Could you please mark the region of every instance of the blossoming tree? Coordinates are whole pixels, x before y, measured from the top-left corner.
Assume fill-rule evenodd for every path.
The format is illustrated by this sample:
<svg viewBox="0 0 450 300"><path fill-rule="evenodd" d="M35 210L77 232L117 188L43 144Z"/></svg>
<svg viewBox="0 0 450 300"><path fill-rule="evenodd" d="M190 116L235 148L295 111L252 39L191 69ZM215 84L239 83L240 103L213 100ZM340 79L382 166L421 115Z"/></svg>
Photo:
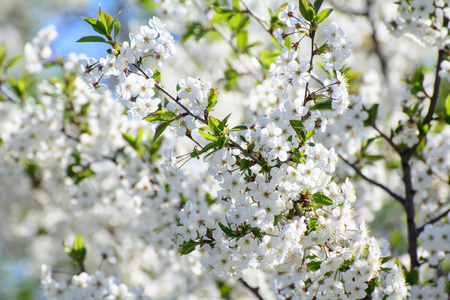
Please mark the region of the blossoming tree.
<svg viewBox="0 0 450 300"><path fill-rule="evenodd" d="M52 66L60 75L41 81L33 91L28 76L17 78L7 73L14 60L2 59L1 148L2 190L6 224L2 238L19 243L22 237L30 237L40 246L31 259L41 266L41 282L47 299L169 299L197 298L318 299L402 299L406 297L448 299L448 267L443 262L450 252L448 216L449 212L449 101L441 96L450 90L440 82L449 74L448 2L440 1L402 1L398 4L399 16L388 23L393 33L409 35L429 48L436 46L438 55L433 79L420 67L398 87L398 80L405 74L393 70L393 45L383 45L383 32L371 0L349 12L339 1L302 1L284 4L272 0L263 13L258 1L163 1L155 8L170 22L186 22L179 34L182 45L175 45L175 39L160 18L153 17L121 43L118 39L122 23L99 8L97 18L83 18L97 34L80 38L78 42L106 43L110 48L100 60L73 54L66 58L54 58L50 45L57 35L54 27L46 27L25 48L25 66L30 75ZM408 259L391 255L387 242L370 236L366 223L388 200L377 192L382 191L401 205L406 216ZM213 55L204 43L196 53L193 39L229 47L232 55L217 59L217 67L206 64L195 70L210 73L213 83L203 76L176 77L175 84L163 78L172 60L177 75L188 63L186 57L202 55L200 62ZM339 23L349 16L360 16L369 27L372 51L348 37ZM244 97L245 121L233 124L229 100L232 90ZM376 61L349 69L351 51L362 50L360 58ZM332 22L333 10L347 13ZM371 78L361 78L361 73L374 74ZM74 266L67 266L67 254ZM444 104L439 108L440 95Z"/></svg>

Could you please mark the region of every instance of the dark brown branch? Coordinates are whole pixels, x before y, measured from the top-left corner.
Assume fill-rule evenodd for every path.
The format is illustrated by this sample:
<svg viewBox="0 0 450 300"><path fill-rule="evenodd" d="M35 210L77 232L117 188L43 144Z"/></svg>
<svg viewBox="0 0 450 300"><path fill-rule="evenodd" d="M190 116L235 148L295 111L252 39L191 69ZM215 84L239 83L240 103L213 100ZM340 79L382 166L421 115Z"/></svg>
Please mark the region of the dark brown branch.
<svg viewBox="0 0 450 300"><path fill-rule="evenodd" d="M447 216L450 212L450 208L444 212L436 217L425 223L424 225L417 229L417 234L420 234L424 229L426 225L433 224L439 221L443 218Z"/></svg>
<svg viewBox="0 0 450 300"><path fill-rule="evenodd" d="M437 63L435 75L434 89L432 97L430 99L430 104L428 112L425 118L424 117L423 125L428 124L432 121L433 115L436 109L437 103L439 98L441 82L441 77L439 76L439 72L441 69L441 64L444 59L444 50L439 50ZM446 28L449 22L449 19L445 17L444 20L444 25Z"/></svg>
<svg viewBox="0 0 450 300"><path fill-rule="evenodd" d="M261 300L264 300L262 296L259 293L259 288L253 288L246 282L241 278L238 280L248 289L252 292L254 296L257 296L255 297Z"/></svg>
<svg viewBox="0 0 450 300"><path fill-rule="evenodd" d="M261 166L263 166L262 162L256 157L251 153L244 149L238 144L230 139L229 139L228 143L234 147L239 149L240 151L251 158L257 163Z"/></svg>
<svg viewBox="0 0 450 300"><path fill-rule="evenodd" d="M373 122L369 125L378 132L382 138L386 140L393 149L399 154L401 154L401 149L394 143L392 139L385 134L376 126L375 122Z"/></svg>
<svg viewBox="0 0 450 300"><path fill-rule="evenodd" d="M373 5L373 0L366 0L367 8L367 17L370 23L372 28L372 32L371 36L373 44L373 50L379 60L382 73L385 79L386 81L387 79L387 61L381 49L379 39L378 41L376 26L374 18L372 16L370 11Z"/></svg>
<svg viewBox="0 0 450 300"><path fill-rule="evenodd" d="M356 173L362 177L363 179L376 186L382 189L386 192L392 197L398 201L403 205L405 204L405 198L404 198L390 190L389 188L382 184L374 180L369 178L363 174L359 168L354 164L351 163L340 155L338 156L348 165L354 169Z"/></svg>
<svg viewBox="0 0 450 300"><path fill-rule="evenodd" d="M412 184L411 167L410 163L412 155L416 148L411 149L412 150L402 154L401 160L402 164L403 176L403 181L405 189L405 199L404 208L407 216L408 238L408 252L410 256L411 270L416 268L419 266L417 252L417 236L418 234L415 222L415 217L414 196L415 192Z"/></svg>
<svg viewBox="0 0 450 300"><path fill-rule="evenodd" d="M315 35L315 31L311 30L310 29L311 47L311 55L309 65L310 63L310 69L308 73L311 74L313 65L314 55L315 57L314 41ZM306 84L305 88L305 92L303 105L305 106L308 100L308 96L310 95L309 90L309 80Z"/></svg>

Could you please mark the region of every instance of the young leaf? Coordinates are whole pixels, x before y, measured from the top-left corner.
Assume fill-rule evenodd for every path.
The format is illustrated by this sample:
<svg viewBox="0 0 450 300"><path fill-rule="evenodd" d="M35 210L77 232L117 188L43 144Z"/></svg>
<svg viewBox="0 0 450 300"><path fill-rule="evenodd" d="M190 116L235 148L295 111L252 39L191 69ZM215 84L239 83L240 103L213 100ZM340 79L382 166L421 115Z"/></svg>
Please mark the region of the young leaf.
<svg viewBox="0 0 450 300"><path fill-rule="evenodd" d="M310 21L314 20L315 16L314 8L308 0L299 0L299 6L301 15L308 21Z"/></svg>
<svg viewBox="0 0 450 300"><path fill-rule="evenodd" d="M85 36L76 41L77 42L101 42L106 43L106 40L103 38L99 36Z"/></svg>
<svg viewBox="0 0 450 300"><path fill-rule="evenodd" d="M246 130L248 129L247 126L243 125L239 125L232 128L233 129L228 130L228 132L232 132Z"/></svg>
<svg viewBox="0 0 450 300"><path fill-rule="evenodd" d="M220 122L218 126L217 126L220 131L224 131L226 129L227 123L228 120L231 115L231 113L229 114Z"/></svg>
<svg viewBox="0 0 450 300"><path fill-rule="evenodd" d="M315 20L318 24L324 22L326 20L333 10L332 8L327 8L329 9L325 9L316 16Z"/></svg>
<svg viewBox="0 0 450 300"><path fill-rule="evenodd" d="M300 140L305 141L307 138L307 133L305 128L302 122L298 120L289 120L290 124L295 131L296 131L297 135Z"/></svg>
<svg viewBox="0 0 450 300"><path fill-rule="evenodd" d="M75 239L73 246L73 250L78 251L82 251L84 249L83 238L81 234L78 234Z"/></svg>
<svg viewBox="0 0 450 300"><path fill-rule="evenodd" d="M155 112L148 115L145 119L145 120L149 122L160 121L166 121L175 117L176 117L176 113L172 111L164 110L159 110Z"/></svg>
<svg viewBox="0 0 450 300"><path fill-rule="evenodd" d="M315 1L314 2L314 10L316 14L318 13L322 4L324 0L317 0Z"/></svg>
<svg viewBox="0 0 450 300"><path fill-rule="evenodd" d="M181 255L185 255L190 253L195 250L196 247L198 243L194 241L191 239L190 241L186 242L183 243L180 247L179 251Z"/></svg>
<svg viewBox="0 0 450 300"><path fill-rule="evenodd" d="M236 237L235 233L229 228L224 225L220 222L218 222L219 227L220 227L225 234L232 238Z"/></svg>
<svg viewBox="0 0 450 300"><path fill-rule="evenodd" d="M218 141L218 148L221 149L224 147L228 140L225 136L219 136L217 143Z"/></svg>
<svg viewBox="0 0 450 300"><path fill-rule="evenodd" d="M221 131L218 127L220 123L221 122L217 119L211 116L209 116L208 121L208 125L210 130L212 134L219 134Z"/></svg>
<svg viewBox="0 0 450 300"><path fill-rule="evenodd" d="M333 202L330 198L325 195L321 193L316 193L312 195L313 200L318 204L321 205L328 206L333 204Z"/></svg>
<svg viewBox="0 0 450 300"><path fill-rule="evenodd" d="M375 104L367 111L369 116L364 122L364 126L368 126L377 118L378 104Z"/></svg>
<svg viewBox="0 0 450 300"><path fill-rule="evenodd" d="M319 270L321 265L322 261L311 261L307 263L307 266L308 270L312 271L313 272Z"/></svg>
<svg viewBox="0 0 450 300"><path fill-rule="evenodd" d="M237 41L237 48L241 53L245 52L248 48L248 33L245 31L240 31L237 35L236 37Z"/></svg>
<svg viewBox="0 0 450 300"><path fill-rule="evenodd" d="M172 121L173 120L168 120L170 121L167 121L160 123L157 127L155 131L155 136L154 134L153 141L154 141L160 136L169 125Z"/></svg>
<svg viewBox="0 0 450 300"><path fill-rule="evenodd" d="M232 12L228 11L229 12L217 12L211 19L211 23L222 23L226 22L231 18L232 18L235 13L236 12Z"/></svg>
<svg viewBox="0 0 450 300"><path fill-rule="evenodd" d="M114 25L114 39L116 39L120 31L121 27L121 23L119 22L115 22Z"/></svg>
<svg viewBox="0 0 450 300"><path fill-rule="evenodd" d="M218 137L216 137L212 135L205 132L204 129L208 127L201 127L203 128L199 128L198 130L201 136L208 140L210 140L214 142L217 142L218 141Z"/></svg>
<svg viewBox="0 0 450 300"><path fill-rule="evenodd" d="M208 102L207 111L211 111L213 107L217 104L217 100L218 94L217 89L215 89L211 88L208 95Z"/></svg>

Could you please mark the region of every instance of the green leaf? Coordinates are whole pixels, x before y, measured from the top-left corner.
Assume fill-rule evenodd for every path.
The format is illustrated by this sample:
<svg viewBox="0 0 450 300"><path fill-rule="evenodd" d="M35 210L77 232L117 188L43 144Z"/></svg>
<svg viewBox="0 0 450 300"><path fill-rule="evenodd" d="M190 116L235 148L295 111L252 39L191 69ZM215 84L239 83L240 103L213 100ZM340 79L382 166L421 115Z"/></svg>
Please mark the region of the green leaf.
<svg viewBox="0 0 450 300"><path fill-rule="evenodd" d="M223 148L228 141L228 139L224 136L219 136L217 143L218 141L218 148L221 149Z"/></svg>
<svg viewBox="0 0 450 300"><path fill-rule="evenodd" d="M232 132L246 130L248 129L248 127L244 125L239 125L232 128L233 129L228 130L228 132Z"/></svg>
<svg viewBox="0 0 450 300"><path fill-rule="evenodd" d="M121 23L119 22L115 22L114 25L114 39L116 39L120 31L121 27Z"/></svg>
<svg viewBox="0 0 450 300"><path fill-rule="evenodd" d="M80 17L93 27L97 25L98 20L94 18Z"/></svg>
<svg viewBox="0 0 450 300"><path fill-rule="evenodd" d="M310 21L314 20L315 16L314 8L308 0L299 0L299 6L301 15L306 19L304 20Z"/></svg>
<svg viewBox="0 0 450 300"><path fill-rule="evenodd" d="M73 246L73 250L78 251L82 250L84 249L83 238L81 234L78 234L75 239Z"/></svg>
<svg viewBox="0 0 450 300"><path fill-rule="evenodd" d="M303 141L305 141L307 137L307 132L302 122L298 120L289 120L290 124L297 134L298 138Z"/></svg>
<svg viewBox="0 0 450 300"><path fill-rule="evenodd" d="M77 42L101 42L106 43L107 41L103 38L99 36L85 36L76 41Z"/></svg>
<svg viewBox="0 0 450 300"><path fill-rule="evenodd" d="M195 250L196 246L200 243L193 241L191 238L191 240L180 245L180 247L179 251L181 255L185 255L190 253Z"/></svg>
<svg viewBox="0 0 450 300"><path fill-rule="evenodd" d="M332 104L332 100L326 100L328 101L321 102L316 104L310 108L310 111L317 110L330 110L332 109L331 102Z"/></svg>
<svg viewBox="0 0 450 300"><path fill-rule="evenodd" d="M208 102L207 111L211 111L213 107L217 104L217 100L218 94L217 89L215 89L211 88L208 95Z"/></svg>
<svg viewBox="0 0 450 300"><path fill-rule="evenodd" d="M160 123L157 127L155 131L155 136L154 134L153 141L154 141L160 136L169 125L172 121L173 120L168 120L170 121L167 121Z"/></svg>
<svg viewBox="0 0 450 300"><path fill-rule="evenodd" d="M322 261L311 261L307 263L307 267L310 271L314 272L320 269L320 268Z"/></svg>
<svg viewBox="0 0 450 300"><path fill-rule="evenodd" d="M385 157L382 155L364 155L364 158L368 160L369 161L377 161L382 159Z"/></svg>
<svg viewBox="0 0 450 300"><path fill-rule="evenodd" d="M222 23L226 22L230 19L235 15L235 12L229 11L225 11L227 12L216 12L216 14L212 17L211 22L212 23Z"/></svg>
<svg viewBox="0 0 450 300"><path fill-rule="evenodd" d="M148 115L145 119L145 120L149 122L160 121L166 121L172 119L176 117L176 113L172 111L164 110L159 110L155 112Z"/></svg>
<svg viewBox="0 0 450 300"><path fill-rule="evenodd" d="M107 28L107 32L110 36L111 35L113 28L114 24L114 20L112 16L104 12L103 11L103 15L106 23L105 26Z"/></svg>
<svg viewBox="0 0 450 300"><path fill-rule="evenodd" d="M318 13L322 4L324 0L317 0L315 1L314 2L314 10L316 14Z"/></svg>
<svg viewBox="0 0 450 300"><path fill-rule="evenodd" d="M273 51L269 51L265 49L261 51L261 61L263 65L267 68L269 68L272 63L275 63L276 59L280 56L280 51L281 50L277 49Z"/></svg>
<svg viewBox="0 0 450 300"><path fill-rule="evenodd" d="M317 218L313 217L314 218L311 218L308 224L308 228L310 232L315 231L316 231L318 227Z"/></svg>
<svg viewBox="0 0 450 300"><path fill-rule="evenodd" d="M203 147L201 151L196 153L197 154L191 153L191 157L197 157L202 154L205 153L210 150L215 148L216 146L217 148L217 142L212 142L208 144L204 147Z"/></svg>
<svg viewBox="0 0 450 300"><path fill-rule="evenodd" d="M376 120L377 116L378 106L378 104L375 104L367 111L369 116L368 117L364 122L364 126L369 126L372 122Z"/></svg>
<svg viewBox="0 0 450 300"><path fill-rule="evenodd" d="M219 134L221 131L218 127L220 123L221 122L217 119L211 116L209 116L208 119L208 125L211 133L214 134Z"/></svg>
<svg viewBox="0 0 450 300"><path fill-rule="evenodd" d="M84 20L91 25L94 30L99 33L103 35L106 35L106 30L103 24L98 20L94 18L88 18L82 17L83 21Z"/></svg>
<svg viewBox="0 0 450 300"><path fill-rule="evenodd" d="M228 120L231 115L231 113L229 114L221 121L220 122L218 126L217 126L220 131L222 132L226 129L227 123Z"/></svg>
<svg viewBox="0 0 450 300"><path fill-rule="evenodd" d="M241 53L245 52L248 48L248 35L247 31L240 31L237 35L236 37L237 41L237 48Z"/></svg>
<svg viewBox="0 0 450 300"><path fill-rule="evenodd" d="M225 79L223 79L227 81L225 88L226 91L228 91L234 87L234 85L235 87L240 76L240 74L236 71L232 69L227 69L224 74L225 75Z"/></svg>
<svg viewBox="0 0 450 300"><path fill-rule="evenodd" d="M225 234L232 238L235 238L236 236L236 234L229 228L224 225L220 222L218 222L219 227L220 227Z"/></svg>
<svg viewBox="0 0 450 300"><path fill-rule="evenodd" d="M313 194L312 197L315 202L320 205L328 206L333 204L333 202L330 198L323 194L318 192L318 193Z"/></svg>
<svg viewBox="0 0 450 300"><path fill-rule="evenodd" d="M447 124L450 124L450 95L448 95L445 101L444 111L445 115L445 119Z"/></svg>
<svg viewBox="0 0 450 300"><path fill-rule="evenodd" d="M310 129L312 130L308 131L306 138L306 140L310 139L316 132L315 129Z"/></svg>
<svg viewBox="0 0 450 300"><path fill-rule="evenodd" d="M319 24L325 21L329 16L333 10L332 8L327 8L329 9L326 9L321 12L316 16L315 21Z"/></svg>
<svg viewBox="0 0 450 300"><path fill-rule="evenodd" d="M17 62L21 59L22 59L22 56L20 55L18 56L17 56L9 60L6 64L4 68L4 70L5 72Z"/></svg>
<svg viewBox="0 0 450 300"><path fill-rule="evenodd" d="M218 141L218 137L216 137L212 135L205 132L204 129L208 127L201 127L203 128L199 128L198 131L202 137L203 137L208 140L210 140L216 142Z"/></svg>
<svg viewBox="0 0 450 300"><path fill-rule="evenodd" d="M417 284L419 277L418 271L415 269L414 269L410 271L405 275L405 281L411 286Z"/></svg>

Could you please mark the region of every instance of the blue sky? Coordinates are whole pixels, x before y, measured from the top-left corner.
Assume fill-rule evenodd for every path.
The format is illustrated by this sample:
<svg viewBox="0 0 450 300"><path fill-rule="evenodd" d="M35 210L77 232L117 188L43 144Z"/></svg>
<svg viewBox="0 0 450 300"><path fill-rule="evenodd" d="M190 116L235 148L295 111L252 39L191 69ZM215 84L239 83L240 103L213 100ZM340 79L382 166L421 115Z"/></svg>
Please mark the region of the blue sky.
<svg viewBox="0 0 450 300"><path fill-rule="evenodd" d="M97 17L98 6L101 5L101 9L114 17L118 14L120 0L98 1L90 1L84 13L64 14L58 14L46 21L42 26L42 28L53 23L56 27L58 32L58 37L53 43L54 48L58 56L66 56L69 52L83 53L91 57L97 58L97 59L105 55L109 45L97 43L75 43L80 38L89 35L98 35L91 27L88 23L81 19L81 16L86 17ZM122 28L124 28L123 20L132 17L140 15L139 9L128 5L124 11L122 7L121 17L118 17L122 24Z"/></svg>

